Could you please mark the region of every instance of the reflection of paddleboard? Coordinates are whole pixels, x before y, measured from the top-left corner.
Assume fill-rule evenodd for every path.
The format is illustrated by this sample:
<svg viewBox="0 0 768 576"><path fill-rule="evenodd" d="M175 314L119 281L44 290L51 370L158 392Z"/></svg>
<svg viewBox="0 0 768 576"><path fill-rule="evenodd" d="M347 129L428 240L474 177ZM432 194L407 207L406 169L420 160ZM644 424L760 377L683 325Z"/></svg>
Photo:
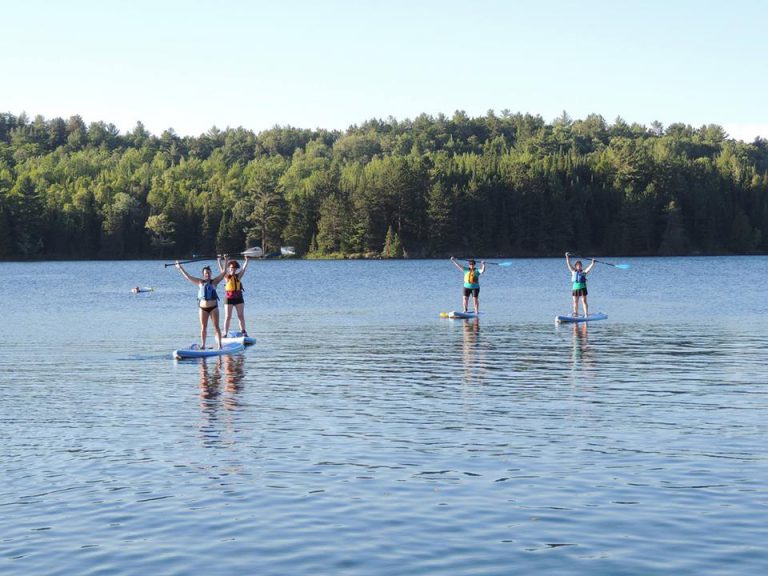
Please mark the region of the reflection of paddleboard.
<svg viewBox="0 0 768 576"><path fill-rule="evenodd" d="M588 322L607 319L607 315L600 312L598 313L591 314L586 317L582 316L562 315L556 317L555 319L556 323L577 323Z"/></svg>
<svg viewBox="0 0 768 576"><path fill-rule="evenodd" d="M229 331L222 339L222 344L230 342L235 342L240 341L246 346L252 345L256 343L256 338L249 336L243 336L243 333L239 331Z"/></svg>
<svg viewBox="0 0 768 576"><path fill-rule="evenodd" d="M455 319L464 319L477 318L479 317L479 313L472 312L453 311L449 312L444 312L439 315L443 317Z"/></svg>
<svg viewBox="0 0 768 576"><path fill-rule="evenodd" d="M189 348L178 349L173 352L173 356L177 359L209 357L214 356L218 356L236 353L242 351L245 345L241 342L230 342L225 344L223 343L221 349L211 348L200 349L199 344L195 343L188 347Z"/></svg>
<svg viewBox="0 0 768 576"><path fill-rule="evenodd" d="M135 294L148 292L152 292L154 288L148 287L136 287L132 288L131 292Z"/></svg>

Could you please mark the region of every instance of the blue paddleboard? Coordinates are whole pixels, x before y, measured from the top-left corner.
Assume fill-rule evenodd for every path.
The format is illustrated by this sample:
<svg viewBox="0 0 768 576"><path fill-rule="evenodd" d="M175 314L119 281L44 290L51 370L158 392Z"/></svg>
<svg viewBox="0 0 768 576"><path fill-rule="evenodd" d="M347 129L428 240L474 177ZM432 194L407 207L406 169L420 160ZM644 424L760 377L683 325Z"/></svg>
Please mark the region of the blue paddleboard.
<svg viewBox="0 0 768 576"><path fill-rule="evenodd" d="M244 350L244 344L239 341L233 342L223 343L221 349L213 348L209 348L201 349L197 343L193 344L186 348L178 349L173 352L173 357L177 359L196 358L200 358L226 355L236 353Z"/></svg>
<svg viewBox="0 0 768 576"><path fill-rule="evenodd" d="M579 323L595 321L607 319L607 315L601 312L597 313L591 314L585 317L583 316L561 315L555 318L556 323Z"/></svg>

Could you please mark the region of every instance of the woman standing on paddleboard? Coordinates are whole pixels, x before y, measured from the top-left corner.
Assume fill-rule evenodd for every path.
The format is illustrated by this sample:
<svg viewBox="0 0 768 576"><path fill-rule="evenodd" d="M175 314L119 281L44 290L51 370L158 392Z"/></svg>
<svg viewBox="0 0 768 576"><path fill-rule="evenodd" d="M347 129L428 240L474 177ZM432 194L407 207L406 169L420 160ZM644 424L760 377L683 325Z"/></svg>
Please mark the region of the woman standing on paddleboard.
<svg viewBox="0 0 768 576"><path fill-rule="evenodd" d="M572 289L572 297L573 305L572 314L574 317L578 316L578 302L581 298L583 311L585 319L588 315L588 308L587 295L588 293L586 285L587 275L595 265L595 260L591 259L591 263L586 269L582 269L582 261L577 261L572 265L570 261L570 252L565 253L567 267L571 273Z"/></svg>
<svg viewBox="0 0 768 576"><path fill-rule="evenodd" d="M480 275L484 273L485 269L485 262L481 261L481 265L479 271L475 266L475 260L471 259L468 262L468 267L462 266L457 262L455 257L451 257L451 262L460 270L464 273L463 298L463 311L465 314L468 310L468 299L472 294L475 314L479 314L479 289L480 291L479 279Z"/></svg>
<svg viewBox="0 0 768 576"><path fill-rule="evenodd" d="M235 260L229 260L226 254L218 260L220 271L225 274L225 313L224 334L228 335L232 315L233 307L237 312L238 320L241 336L248 337L245 324L244 309L243 289L241 280L246 271L249 261L249 256L245 255L245 263L239 273L240 264Z"/></svg>
<svg viewBox="0 0 768 576"><path fill-rule="evenodd" d="M219 326L218 296L215 288L225 275L224 272L213 278L210 266L203 267L202 272L202 278L195 277L190 275L177 260L175 266L186 279L198 286L198 306L200 325L201 349L205 349L207 334L207 328L209 317L211 320L215 331L218 350L221 349L221 332Z"/></svg>

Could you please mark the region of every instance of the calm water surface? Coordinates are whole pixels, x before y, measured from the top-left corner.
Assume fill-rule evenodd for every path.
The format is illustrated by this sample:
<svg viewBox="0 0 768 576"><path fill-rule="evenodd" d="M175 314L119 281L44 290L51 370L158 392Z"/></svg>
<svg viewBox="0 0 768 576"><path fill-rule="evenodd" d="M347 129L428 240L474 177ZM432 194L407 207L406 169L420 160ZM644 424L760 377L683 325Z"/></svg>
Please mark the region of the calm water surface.
<svg viewBox="0 0 768 576"><path fill-rule="evenodd" d="M589 280L591 310L607 312L609 320L580 328L554 326L553 316L569 311L568 275L563 260L516 260L510 268L490 267L482 280L480 321L451 321L438 314L460 307L460 273L447 261L365 262L254 261L244 278L249 331L259 342L242 355L211 361L173 361L170 351L197 340L195 288L160 262L3 263L0 268L8 286L0 351L0 463L0 573L17 574L583 574L755 574L768 570L768 448L767 257L620 260L633 265L629 272L598 265ZM134 285L155 287L150 294L131 295Z"/></svg>

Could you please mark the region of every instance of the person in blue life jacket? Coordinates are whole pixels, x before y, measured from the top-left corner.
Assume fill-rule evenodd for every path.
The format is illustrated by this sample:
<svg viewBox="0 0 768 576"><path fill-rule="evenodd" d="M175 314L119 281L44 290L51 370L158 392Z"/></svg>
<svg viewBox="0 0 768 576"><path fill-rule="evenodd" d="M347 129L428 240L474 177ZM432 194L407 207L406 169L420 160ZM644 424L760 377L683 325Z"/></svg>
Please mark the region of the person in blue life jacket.
<svg viewBox="0 0 768 576"><path fill-rule="evenodd" d="M470 295L472 295L475 314L479 314L479 293L480 289L479 280L480 275L484 273L485 269L485 262L481 261L479 270L477 269L475 260L471 259L468 262L468 266L462 266L457 262L455 257L451 257L451 262L464 274L463 295L463 312L468 312L468 300Z"/></svg>
<svg viewBox="0 0 768 576"><path fill-rule="evenodd" d="M591 271L595 264L595 260L591 259L591 263L586 269L582 269L582 262L577 260L572 266L570 259L570 252L565 253L567 267L571 273L572 307L572 314L574 317L578 316L578 303L580 298L581 300L583 313L585 318L589 315L588 311L587 288L587 274Z"/></svg>
<svg viewBox="0 0 768 576"><path fill-rule="evenodd" d="M221 349L221 333L219 325L218 296L215 288L225 275L224 271L213 278L210 266L206 266L202 268L202 278L195 277L189 274L177 259L176 267L186 279L198 286L198 308L200 324L200 345L201 349L205 349L207 334L208 319L210 319L213 325L216 337L217 347Z"/></svg>
<svg viewBox="0 0 768 576"><path fill-rule="evenodd" d="M229 260L229 256L225 254L217 259L220 271L225 273L224 279L225 281L225 320L223 334L228 335L233 309L237 311L238 323L242 336L247 336L245 321L244 310L243 288L241 280L246 271L249 261L249 256L245 255L245 263L240 270L240 264L235 260Z"/></svg>

